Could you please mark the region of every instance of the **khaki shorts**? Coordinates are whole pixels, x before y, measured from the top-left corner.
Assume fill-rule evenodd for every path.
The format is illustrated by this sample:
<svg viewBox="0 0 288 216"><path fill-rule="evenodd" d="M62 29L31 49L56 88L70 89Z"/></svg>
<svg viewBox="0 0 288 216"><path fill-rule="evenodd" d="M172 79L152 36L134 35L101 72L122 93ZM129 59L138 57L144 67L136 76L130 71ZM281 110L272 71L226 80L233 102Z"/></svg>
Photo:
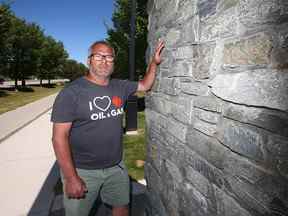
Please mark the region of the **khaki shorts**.
<svg viewBox="0 0 288 216"><path fill-rule="evenodd" d="M122 162L117 165L112 167L103 169L91 170L77 169L78 174L86 184L88 191L83 199L70 199L64 194L64 204L66 216L88 216L91 209L99 194L102 201L107 204L115 207L129 205L129 197L130 191L129 178L127 170L123 162ZM62 182L64 177L61 174Z"/></svg>

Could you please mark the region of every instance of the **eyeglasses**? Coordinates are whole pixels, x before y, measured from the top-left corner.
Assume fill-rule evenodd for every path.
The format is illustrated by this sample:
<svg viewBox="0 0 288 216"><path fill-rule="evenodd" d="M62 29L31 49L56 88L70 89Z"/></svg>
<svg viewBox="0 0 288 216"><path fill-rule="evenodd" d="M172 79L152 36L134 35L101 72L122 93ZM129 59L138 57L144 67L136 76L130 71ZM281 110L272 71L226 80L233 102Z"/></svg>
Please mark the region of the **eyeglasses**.
<svg viewBox="0 0 288 216"><path fill-rule="evenodd" d="M108 62L113 62L114 60L114 56L112 55L102 55L98 53L93 53L95 54L91 54L90 57L91 58L92 58L96 61L102 61L104 59Z"/></svg>

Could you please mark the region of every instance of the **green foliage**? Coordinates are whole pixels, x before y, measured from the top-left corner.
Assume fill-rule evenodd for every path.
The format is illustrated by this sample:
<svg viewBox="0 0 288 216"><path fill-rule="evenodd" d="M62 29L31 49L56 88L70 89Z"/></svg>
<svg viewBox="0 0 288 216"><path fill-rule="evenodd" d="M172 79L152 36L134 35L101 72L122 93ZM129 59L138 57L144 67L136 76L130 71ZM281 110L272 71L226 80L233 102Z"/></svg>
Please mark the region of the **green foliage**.
<svg viewBox="0 0 288 216"><path fill-rule="evenodd" d="M70 81L72 81L81 76L82 76L87 73L88 69L85 65L74 60L70 59L68 59L63 66L63 71L62 69L63 74L62 76L68 79L70 79Z"/></svg>
<svg viewBox="0 0 288 216"><path fill-rule="evenodd" d="M42 79L46 79L50 80L57 77L63 75L62 71L65 63L68 56L67 52L65 50L62 42L57 42L53 37L49 36L45 38L39 51L39 55L38 68L39 68L38 73L38 78L42 80Z"/></svg>
<svg viewBox="0 0 288 216"><path fill-rule="evenodd" d="M13 16L8 5L6 4L2 4L4 5L0 5L0 66L0 74L2 74L3 75L5 71L5 67L3 67L7 65L7 41L9 37L9 32L11 27L12 17Z"/></svg>
<svg viewBox="0 0 288 216"><path fill-rule="evenodd" d="M60 77L65 78L71 78L71 72L68 73L65 67L71 63L67 60L68 55L61 41L56 41L52 36L46 36L40 26L35 23L29 23L15 16L11 10L9 4L0 3L0 76L15 80L16 89L17 87L18 80L22 80L22 88L25 87L25 80L32 76L39 78L42 82L42 79L47 79L49 80ZM87 68L82 64L75 62L79 70L77 73L81 73Z"/></svg>
<svg viewBox="0 0 288 216"><path fill-rule="evenodd" d="M23 20L16 17L12 17L12 22L9 34L9 39L6 41L8 42L7 47L7 69L8 74L6 74L9 78L17 80L24 80L33 75L36 75L38 59L39 57L39 50L41 49L44 38L43 32L37 24L33 23L27 23Z"/></svg>
<svg viewBox="0 0 288 216"><path fill-rule="evenodd" d="M130 0L115 0L115 10L112 16L113 28L108 28L107 32L108 36L107 41L116 49L116 54L115 67L113 76L126 79L129 78L129 49L130 27L130 17L131 11L130 4ZM136 56L135 57L135 65L136 73L135 78L138 79L144 75L146 68L145 54L147 46L147 29L148 17L146 12L146 8L147 0L136 0L136 24L135 45L136 43L135 52Z"/></svg>

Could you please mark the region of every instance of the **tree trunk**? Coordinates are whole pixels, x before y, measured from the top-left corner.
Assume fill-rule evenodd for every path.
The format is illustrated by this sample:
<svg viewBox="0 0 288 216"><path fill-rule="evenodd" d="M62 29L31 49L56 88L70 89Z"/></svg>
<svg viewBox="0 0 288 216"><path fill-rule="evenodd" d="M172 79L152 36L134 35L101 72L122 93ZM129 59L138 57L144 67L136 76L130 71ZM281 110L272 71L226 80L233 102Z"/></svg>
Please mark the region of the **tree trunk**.
<svg viewBox="0 0 288 216"><path fill-rule="evenodd" d="M42 88L42 78L40 78L40 85Z"/></svg>
<svg viewBox="0 0 288 216"><path fill-rule="evenodd" d="M26 83L25 79L22 79L21 81L23 89L26 85Z"/></svg>
<svg viewBox="0 0 288 216"><path fill-rule="evenodd" d="M18 88L18 80L19 79L15 78L15 85L14 83L15 87L15 90L19 89Z"/></svg>

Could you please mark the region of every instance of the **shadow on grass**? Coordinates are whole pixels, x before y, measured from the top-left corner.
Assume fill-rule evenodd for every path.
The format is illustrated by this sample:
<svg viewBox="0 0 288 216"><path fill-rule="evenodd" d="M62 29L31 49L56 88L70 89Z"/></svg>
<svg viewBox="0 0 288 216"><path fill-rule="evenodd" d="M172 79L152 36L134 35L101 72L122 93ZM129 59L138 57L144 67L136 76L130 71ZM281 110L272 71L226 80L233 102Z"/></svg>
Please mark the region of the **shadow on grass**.
<svg viewBox="0 0 288 216"><path fill-rule="evenodd" d="M28 86L23 86L25 87L19 86L17 89L18 91L23 92L34 92L34 89L32 87Z"/></svg>
<svg viewBox="0 0 288 216"><path fill-rule="evenodd" d="M8 96L7 92L5 91L0 90L0 97L4 97Z"/></svg>
<svg viewBox="0 0 288 216"><path fill-rule="evenodd" d="M45 88L56 88L56 84L43 84L42 87Z"/></svg>

